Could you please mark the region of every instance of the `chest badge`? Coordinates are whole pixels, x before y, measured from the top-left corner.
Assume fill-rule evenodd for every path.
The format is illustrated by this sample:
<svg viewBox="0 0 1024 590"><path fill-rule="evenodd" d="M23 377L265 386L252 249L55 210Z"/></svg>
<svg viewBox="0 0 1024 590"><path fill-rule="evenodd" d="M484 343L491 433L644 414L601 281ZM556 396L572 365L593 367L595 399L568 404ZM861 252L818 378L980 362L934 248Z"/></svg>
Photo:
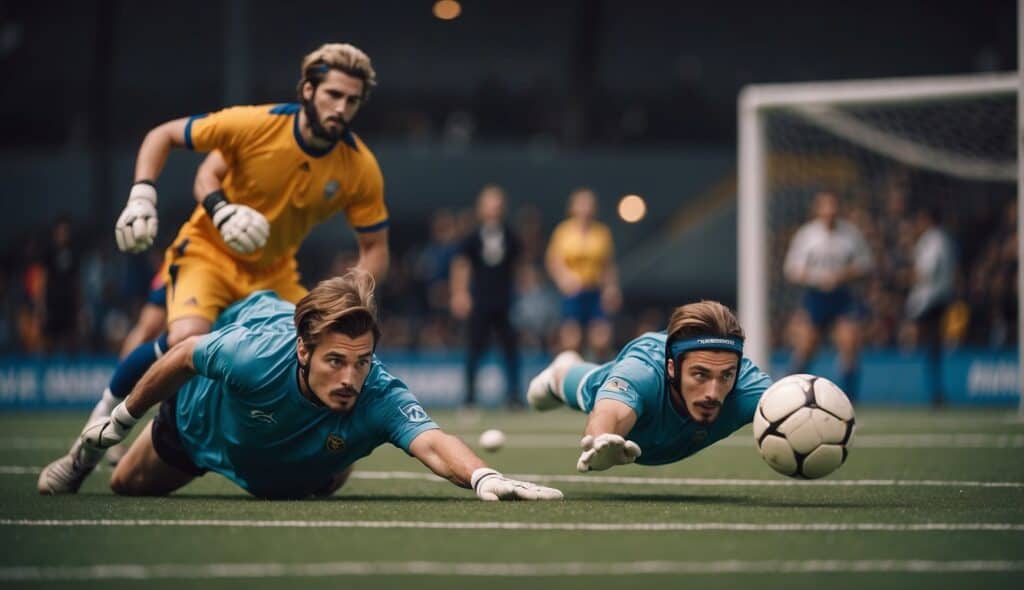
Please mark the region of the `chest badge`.
<svg viewBox="0 0 1024 590"><path fill-rule="evenodd" d="M333 433L328 435L325 446L328 452L334 453L342 451L345 447L345 441L339 436Z"/></svg>
<svg viewBox="0 0 1024 590"><path fill-rule="evenodd" d="M324 200L329 200L334 197L340 188L340 184L338 180L331 179L325 184L323 196Z"/></svg>

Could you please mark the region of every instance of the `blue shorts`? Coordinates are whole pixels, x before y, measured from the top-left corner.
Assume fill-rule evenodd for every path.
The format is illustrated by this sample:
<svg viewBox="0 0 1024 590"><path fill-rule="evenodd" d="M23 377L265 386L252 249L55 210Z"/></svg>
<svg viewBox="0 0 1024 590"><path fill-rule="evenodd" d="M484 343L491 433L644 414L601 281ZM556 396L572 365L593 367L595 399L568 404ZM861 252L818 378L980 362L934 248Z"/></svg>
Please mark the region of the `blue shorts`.
<svg viewBox="0 0 1024 590"><path fill-rule="evenodd" d="M601 291L596 290L584 290L573 296L563 298L562 307L562 315L564 320L574 320L584 327L591 322L597 320L605 319L605 315L601 306Z"/></svg>
<svg viewBox="0 0 1024 590"><path fill-rule="evenodd" d="M803 299L802 304L807 312L813 325L819 329L827 327L840 318L859 319L862 309L848 288L840 288L830 292L823 292L816 289L806 289Z"/></svg>
<svg viewBox="0 0 1024 590"><path fill-rule="evenodd" d="M150 290L145 303L158 306L162 308L166 307L166 298L167 294L166 283L158 288Z"/></svg>

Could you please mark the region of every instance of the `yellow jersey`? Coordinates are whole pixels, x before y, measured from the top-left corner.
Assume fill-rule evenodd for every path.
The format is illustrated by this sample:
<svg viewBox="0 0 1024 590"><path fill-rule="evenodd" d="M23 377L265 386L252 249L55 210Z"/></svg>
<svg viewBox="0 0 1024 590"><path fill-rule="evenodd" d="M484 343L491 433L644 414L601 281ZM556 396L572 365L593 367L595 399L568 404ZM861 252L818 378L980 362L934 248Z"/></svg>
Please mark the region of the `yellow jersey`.
<svg viewBox="0 0 1024 590"><path fill-rule="evenodd" d="M228 171L221 188L229 202L247 205L263 214L270 224L270 234L265 247L247 255L239 253L227 246L202 207L198 206L179 232L174 247L180 247L186 240L190 250L206 250L206 244L235 260L241 267L257 273L292 259L304 239L315 225L342 210L355 232L371 232L387 228L388 214L383 195L383 177L374 155L354 133L347 132L341 141L324 149L318 149L305 143L299 131L300 104L286 104L230 107L217 112L190 117L185 126L185 144L190 149L203 152L219 150L228 164Z"/></svg>
<svg viewBox="0 0 1024 590"><path fill-rule="evenodd" d="M606 271L614 256L614 249L612 236L608 226L594 220L586 230L577 220L567 219L559 224L552 234L548 247L548 255L558 257L581 282L586 290L597 288L601 285Z"/></svg>

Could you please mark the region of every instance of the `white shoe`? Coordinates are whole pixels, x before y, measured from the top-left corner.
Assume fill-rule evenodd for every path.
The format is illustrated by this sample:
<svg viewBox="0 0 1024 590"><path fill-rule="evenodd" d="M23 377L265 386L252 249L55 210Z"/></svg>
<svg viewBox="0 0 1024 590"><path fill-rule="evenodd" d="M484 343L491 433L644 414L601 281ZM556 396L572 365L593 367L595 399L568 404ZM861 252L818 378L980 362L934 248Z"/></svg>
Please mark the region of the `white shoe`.
<svg viewBox="0 0 1024 590"><path fill-rule="evenodd" d="M527 400L530 406L539 411L550 410L564 405L564 399L555 392L555 370L563 367L583 362L583 358L576 352L572 350L568 350L557 355L550 365L542 371L530 382L527 393Z"/></svg>
<svg viewBox="0 0 1024 590"><path fill-rule="evenodd" d="M82 440L77 439L67 454L46 466L40 474L37 484L38 491L42 494L73 494L77 492L84 480L96 467L103 455L103 451L86 445Z"/></svg>

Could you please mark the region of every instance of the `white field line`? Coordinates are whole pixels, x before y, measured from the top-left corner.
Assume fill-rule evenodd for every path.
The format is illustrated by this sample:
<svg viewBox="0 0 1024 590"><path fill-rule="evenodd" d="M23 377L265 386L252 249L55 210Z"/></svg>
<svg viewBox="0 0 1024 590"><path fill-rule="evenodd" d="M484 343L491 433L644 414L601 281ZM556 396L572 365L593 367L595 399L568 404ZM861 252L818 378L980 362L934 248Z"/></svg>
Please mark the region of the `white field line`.
<svg viewBox="0 0 1024 590"><path fill-rule="evenodd" d="M517 474L508 474L516 478L538 482L567 483L597 483L631 485L754 487L825 486L908 487L914 486L933 487L1024 488L1024 482L960 481L954 480L900 480L892 479L846 480L830 479L816 480L778 479L723 479L701 478L651 477L627 477L583 475ZM448 481L429 473L400 471L363 471L355 470L351 477L359 479L383 480L400 479L444 482Z"/></svg>
<svg viewBox="0 0 1024 590"><path fill-rule="evenodd" d="M536 482L555 483L582 483L645 486L652 485L659 486L761 487L819 487L935 487L1024 488L1024 482L1002 481L868 479L860 480L827 479L819 480L775 479L682 478L674 477L628 477L585 475L523 474L508 474L512 477ZM350 477L354 479L375 480L409 480L448 483L447 480L427 472L391 471L363 471L355 470ZM40 466L22 466L0 465L0 475L36 475L42 470ZM96 470L106 470L101 464Z"/></svg>
<svg viewBox="0 0 1024 590"><path fill-rule="evenodd" d="M1024 532L1024 523L748 523L739 522L619 523L537 522L511 522L489 521L481 522L350 520L307 521L303 520L161 519L0 519L0 527L193 527L357 529L495 530L562 531L666 532L943 532Z"/></svg>
<svg viewBox="0 0 1024 590"><path fill-rule="evenodd" d="M252 563L174 564L145 565L119 564L84 566L30 566L0 567L0 580L11 581L96 580L123 579L197 579L279 577L317 577L361 575L420 575L510 577L592 576L662 574L788 574L843 573L997 573L1024 571L1024 561L857 560L751 561L729 560L725 561L650 561L610 563L606 562L504 563L417 561L395 562Z"/></svg>
<svg viewBox="0 0 1024 590"><path fill-rule="evenodd" d="M977 434L973 433L945 434L858 434L854 438L852 448L902 449L906 448L939 449L977 448L981 449L1024 448L1024 434ZM580 434L528 433L509 433L506 448L539 449L578 448ZM72 440L53 437L39 437L23 436L0 438L0 450L65 450L70 447ZM750 435L741 435L727 438L713 445L732 448L743 447L752 447L755 443ZM475 443L478 433L456 432L460 436L471 443Z"/></svg>

